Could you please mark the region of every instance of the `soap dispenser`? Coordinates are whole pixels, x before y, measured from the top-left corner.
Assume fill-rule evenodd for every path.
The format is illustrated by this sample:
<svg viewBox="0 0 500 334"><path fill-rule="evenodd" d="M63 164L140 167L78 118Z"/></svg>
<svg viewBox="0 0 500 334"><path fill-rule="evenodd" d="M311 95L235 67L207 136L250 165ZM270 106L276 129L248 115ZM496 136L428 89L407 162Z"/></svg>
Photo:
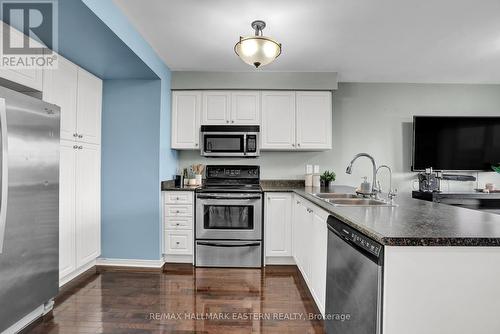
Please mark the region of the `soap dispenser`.
<svg viewBox="0 0 500 334"><path fill-rule="evenodd" d="M359 190L360 188L360 193L366 194L370 194L371 192L371 183L367 181L367 176L363 177L363 180L361 184Z"/></svg>

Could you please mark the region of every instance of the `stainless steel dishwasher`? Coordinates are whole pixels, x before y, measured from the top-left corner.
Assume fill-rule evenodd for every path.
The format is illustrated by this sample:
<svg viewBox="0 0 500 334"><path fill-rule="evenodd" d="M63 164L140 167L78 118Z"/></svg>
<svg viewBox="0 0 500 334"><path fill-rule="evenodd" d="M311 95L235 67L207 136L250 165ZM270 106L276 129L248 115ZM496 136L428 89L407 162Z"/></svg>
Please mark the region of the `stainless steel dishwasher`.
<svg viewBox="0 0 500 334"><path fill-rule="evenodd" d="M328 230L327 283L326 292L325 323L327 334L382 334L382 298L383 264L384 250L383 246L337 219L331 216L328 219Z"/></svg>

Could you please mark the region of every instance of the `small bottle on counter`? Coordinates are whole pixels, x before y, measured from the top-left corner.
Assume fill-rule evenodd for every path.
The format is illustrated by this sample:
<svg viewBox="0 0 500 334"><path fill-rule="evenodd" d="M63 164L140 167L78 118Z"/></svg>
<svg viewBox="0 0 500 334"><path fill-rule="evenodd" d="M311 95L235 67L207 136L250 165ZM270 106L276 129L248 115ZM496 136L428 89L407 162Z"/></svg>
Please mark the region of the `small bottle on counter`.
<svg viewBox="0 0 500 334"><path fill-rule="evenodd" d="M313 185L313 166L311 165L306 165L305 182L305 186L308 187L312 187Z"/></svg>
<svg viewBox="0 0 500 334"><path fill-rule="evenodd" d="M318 189L321 185L320 170L320 169L319 165L314 165L313 176L313 187L318 187Z"/></svg>

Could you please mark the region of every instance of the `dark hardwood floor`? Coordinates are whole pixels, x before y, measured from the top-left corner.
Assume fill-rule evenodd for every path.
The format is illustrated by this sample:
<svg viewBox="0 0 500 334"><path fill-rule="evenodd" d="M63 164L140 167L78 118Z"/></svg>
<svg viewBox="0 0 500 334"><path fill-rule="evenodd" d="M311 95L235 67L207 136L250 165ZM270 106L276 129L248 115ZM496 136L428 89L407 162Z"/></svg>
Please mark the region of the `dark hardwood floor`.
<svg viewBox="0 0 500 334"><path fill-rule="evenodd" d="M219 333L324 333L322 320L308 320L309 316L320 314L298 270L293 266L269 266L264 269L252 269L194 268L190 266L166 264L168 269L163 272L150 272L100 271L77 282L58 296L52 319L39 323L29 333Z"/></svg>

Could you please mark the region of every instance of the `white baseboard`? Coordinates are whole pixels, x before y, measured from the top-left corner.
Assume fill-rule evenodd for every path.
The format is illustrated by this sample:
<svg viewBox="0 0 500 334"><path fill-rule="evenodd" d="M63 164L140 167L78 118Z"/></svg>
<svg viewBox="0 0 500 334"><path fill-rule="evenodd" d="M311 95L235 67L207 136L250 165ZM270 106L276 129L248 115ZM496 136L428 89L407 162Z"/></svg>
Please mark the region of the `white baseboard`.
<svg viewBox="0 0 500 334"><path fill-rule="evenodd" d="M53 302L46 305L41 305L14 324L2 332L1 334L13 334L17 333L26 327L34 321L40 317L46 314L51 310L53 306Z"/></svg>
<svg viewBox="0 0 500 334"><path fill-rule="evenodd" d="M118 259L100 258L96 260L96 265L109 266L125 267L146 268L161 268L164 264L164 260L147 260L125 259Z"/></svg>
<svg viewBox="0 0 500 334"><path fill-rule="evenodd" d="M59 287L61 287L77 277L86 271L90 269L96 265L96 260L91 261L85 265L79 268L73 272L59 279Z"/></svg>
<svg viewBox="0 0 500 334"><path fill-rule="evenodd" d="M193 256L191 255L164 255L164 260L165 262L174 263L188 263L193 264Z"/></svg>
<svg viewBox="0 0 500 334"><path fill-rule="evenodd" d="M295 265L296 263L293 257L276 257L272 256L274 257L266 257L265 260L265 265Z"/></svg>

